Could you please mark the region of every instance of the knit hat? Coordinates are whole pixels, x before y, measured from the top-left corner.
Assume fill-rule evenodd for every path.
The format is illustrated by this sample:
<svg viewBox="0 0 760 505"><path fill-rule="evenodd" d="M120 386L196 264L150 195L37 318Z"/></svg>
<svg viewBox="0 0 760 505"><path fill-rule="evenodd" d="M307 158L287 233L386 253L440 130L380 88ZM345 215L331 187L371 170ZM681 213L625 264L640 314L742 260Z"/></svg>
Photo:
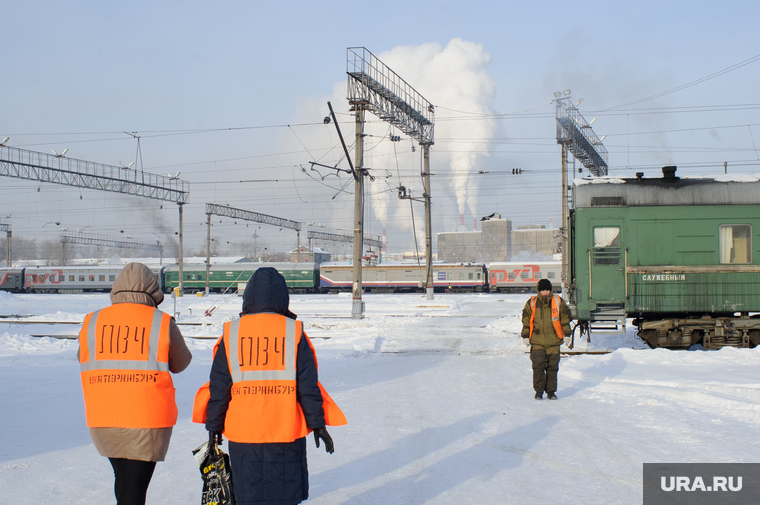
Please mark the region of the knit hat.
<svg viewBox="0 0 760 505"><path fill-rule="evenodd" d="M537 291L540 292L546 290L552 291L552 286L551 282L547 279L541 279L538 283L537 287Z"/></svg>

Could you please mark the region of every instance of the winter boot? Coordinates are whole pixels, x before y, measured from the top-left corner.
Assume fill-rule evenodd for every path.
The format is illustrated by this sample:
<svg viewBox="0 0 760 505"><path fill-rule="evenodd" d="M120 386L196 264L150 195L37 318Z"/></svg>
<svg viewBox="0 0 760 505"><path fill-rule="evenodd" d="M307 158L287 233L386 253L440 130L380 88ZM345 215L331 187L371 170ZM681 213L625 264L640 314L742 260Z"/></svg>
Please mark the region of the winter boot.
<svg viewBox="0 0 760 505"><path fill-rule="evenodd" d="M543 392L536 392L534 398L537 400L542 400L543 398Z"/></svg>
<svg viewBox="0 0 760 505"><path fill-rule="evenodd" d="M555 393L553 392L548 392L547 395L547 399L552 400L556 400L558 399Z"/></svg>

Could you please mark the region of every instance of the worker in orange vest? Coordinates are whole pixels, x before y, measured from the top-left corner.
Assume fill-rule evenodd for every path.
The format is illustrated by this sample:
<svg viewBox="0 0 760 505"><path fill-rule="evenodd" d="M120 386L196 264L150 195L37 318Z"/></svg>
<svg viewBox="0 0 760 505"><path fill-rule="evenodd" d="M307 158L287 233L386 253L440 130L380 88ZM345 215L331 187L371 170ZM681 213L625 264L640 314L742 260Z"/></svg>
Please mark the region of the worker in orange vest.
<svg viewBox="0 0 760 505"><path fill-rule="evenodd" d="M131 262L122 271L113 284L110 296L113 305L87 315L79 335L79 359L87 425L94 443L100 454L110 459L115 478L114 490L118 505L143 505L156 462L165 460L177 414L174 389L170 373L180 373L190 364L192 357L173 318L157 309L164 297L156 277L146 265Z"/></svg>
<svg viewBox="0 0 760 505"><path fill-rule="evenodd" d="M296 504L308 498L308 474L305 436L313 430L316 448L323 442L328 453L334 453L334 443L325 426L347 424L344 415L318 382L316 354L301 324L289 309L289 297L285 280L274 268L265 267L257 269L244 291L241 318L225 323L223 336L217 343L211 368L205 424L210 436L211 450L223 434L229 441L229 452L235 501L239 504ZM202 410L201 389L197 397L194 412Z"/></svg>
<svg viewBox="0 0 760 505"><path fill-rule="evenodd" d="M533 296L526 302L522 314L522 336L526 345L530 347L530 354L533 372L533 385L535 392L535 399L541 400L545 391L549 400L556 400L557 380L560 358L560 347L563 343L568 344L571 336L570 322L572 319L570 309L561 297L553 294L553 288L551 282L547 279L541 279L537 284L537 296Z"/></svg>

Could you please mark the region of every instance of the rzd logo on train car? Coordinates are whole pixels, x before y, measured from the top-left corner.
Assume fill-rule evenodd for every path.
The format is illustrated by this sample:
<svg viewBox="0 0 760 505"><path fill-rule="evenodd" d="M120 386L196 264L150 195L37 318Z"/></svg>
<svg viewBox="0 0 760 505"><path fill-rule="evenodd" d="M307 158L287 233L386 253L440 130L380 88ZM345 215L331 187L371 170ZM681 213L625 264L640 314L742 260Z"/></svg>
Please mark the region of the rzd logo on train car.
<svg viewBox="0 0 760 505"><path fill-rule="evenodd" d="M504 281L510 283L518 281L537 281L541 279L535 275L540 272L540 267L537 265L524 265L522 268L511 270L514 275L514 279L509 277L509 273L505 270L500 269L490 270L490 275L492 282Z"/></svg>
<svg viewBox="0 0 760 505"><path fill-rule="evenodd" d="M62 270L53 270L52 273L43 273L39 274L27 273L25 275L25 286L30 287L33 285L43 285L48 282L51 284L60 284L63 279L63 275Z"/></svg>

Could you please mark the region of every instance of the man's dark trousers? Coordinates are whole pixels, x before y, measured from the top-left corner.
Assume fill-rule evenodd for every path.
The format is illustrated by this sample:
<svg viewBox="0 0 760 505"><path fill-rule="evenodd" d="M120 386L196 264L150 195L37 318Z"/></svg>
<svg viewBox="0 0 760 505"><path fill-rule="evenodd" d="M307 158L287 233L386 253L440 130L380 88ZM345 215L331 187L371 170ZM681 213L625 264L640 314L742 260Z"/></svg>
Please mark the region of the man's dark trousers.
<svg viewBox="0 0 760 505"><path fill-rule="evenodd" d="M559 368L560 354L547 354L543 347L531 346L530 354L533 372L533 386L535 391L541 393L545 392L550 393L556 392L557 388L557 377Z"/></svg>

